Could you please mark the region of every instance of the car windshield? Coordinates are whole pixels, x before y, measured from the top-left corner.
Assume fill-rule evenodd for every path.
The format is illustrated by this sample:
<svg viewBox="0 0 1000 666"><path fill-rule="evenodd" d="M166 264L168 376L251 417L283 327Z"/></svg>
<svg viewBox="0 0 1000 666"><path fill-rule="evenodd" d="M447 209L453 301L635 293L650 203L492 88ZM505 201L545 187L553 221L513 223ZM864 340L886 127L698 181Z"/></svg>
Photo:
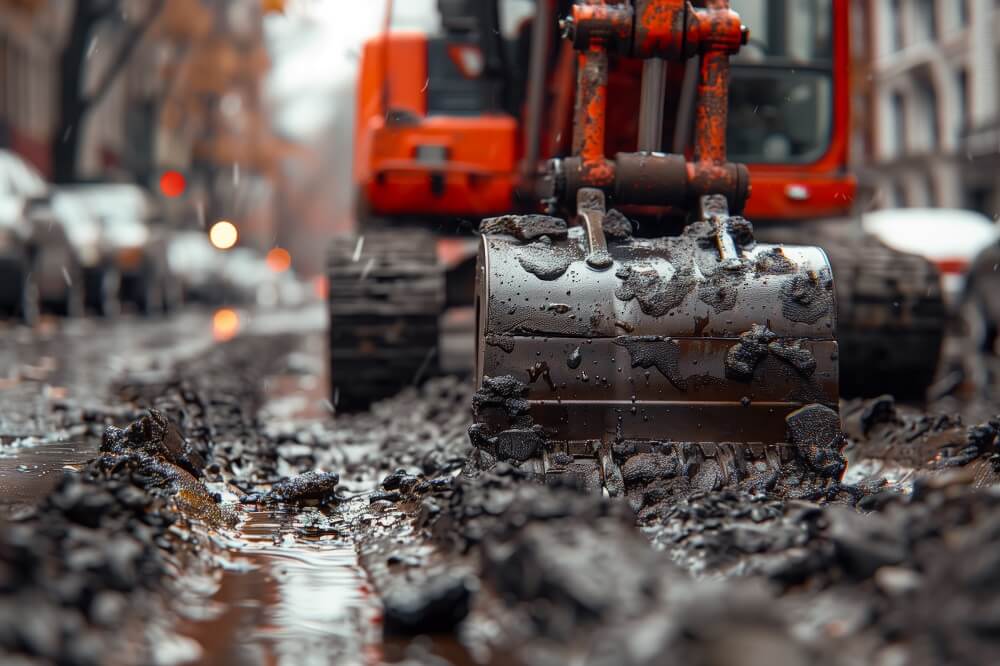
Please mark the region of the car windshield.
<svg viewBox="0 0 1000 666"><path fill-rule="evenodd" d="M732 5L751 29L750 41L735 59L731 77L728 147L731 160L749 163L807 163L815 161L824 155L830 142L833 107L833 87L832 0L733 0Z"/></svg>
<svg viewBox="0 0 1000 666"><path fill-rule="evenodd" d="M46 185L44 180L38 172L17 156L6 151L0 151L0 189L3 193L23 197L32 197L42 195L46 192Z"/></svg>

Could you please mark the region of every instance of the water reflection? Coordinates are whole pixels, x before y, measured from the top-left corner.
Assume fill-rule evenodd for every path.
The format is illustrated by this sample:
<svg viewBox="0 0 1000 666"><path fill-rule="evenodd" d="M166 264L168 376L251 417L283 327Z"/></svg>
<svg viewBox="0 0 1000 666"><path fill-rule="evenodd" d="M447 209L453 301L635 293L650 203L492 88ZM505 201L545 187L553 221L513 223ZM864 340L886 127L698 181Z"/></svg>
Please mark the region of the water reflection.
<svg viewBox="0 0 1000 666"><path fill-rule="evenodd" d="M229 563L219 575L216 589L202 599L202 609L178 609L188 617L177 628L179 634L201 645L201 654L191 664L250 664L283 665L374 664L382 661L378 647L380 608L357 561L355 549L340 518L327 516L313 509L300 513L252 511L240 531L219 541L229 553Z"/></svg>

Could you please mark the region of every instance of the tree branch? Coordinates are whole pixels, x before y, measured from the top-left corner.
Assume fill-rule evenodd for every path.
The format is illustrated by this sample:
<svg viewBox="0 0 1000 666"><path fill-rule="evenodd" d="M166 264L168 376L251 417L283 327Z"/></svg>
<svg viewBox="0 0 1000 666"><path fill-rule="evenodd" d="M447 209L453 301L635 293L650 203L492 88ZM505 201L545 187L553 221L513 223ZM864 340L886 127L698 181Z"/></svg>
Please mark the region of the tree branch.
<svg viewBox="0 0 1000 666"><path fill-rule="evenodd" d="M136 27L126 37L102 78L98 83L92 95L83 100L81 111L85 111L99 102L108 91L118 74L155 20L163 9L166 0L154 0L148 13Z"/></svg>

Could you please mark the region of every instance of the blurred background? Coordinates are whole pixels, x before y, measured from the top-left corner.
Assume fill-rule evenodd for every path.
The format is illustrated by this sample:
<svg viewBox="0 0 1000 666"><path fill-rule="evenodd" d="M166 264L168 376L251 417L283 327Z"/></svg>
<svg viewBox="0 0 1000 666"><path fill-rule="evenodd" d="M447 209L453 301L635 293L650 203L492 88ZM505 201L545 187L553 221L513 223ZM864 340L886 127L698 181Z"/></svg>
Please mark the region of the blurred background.
<svg viewBox="0 0 1000 666"><path fill-rule="evenodd" d="M270 254L272 269L289 266L306 279L321 273L326 238L352 226L351 170L353 93L362 42L382 29L386 3L309 0L0 0L0 148L30 166L47 182L59 184L128 183L147 193L167 229L206 232L218 221L232 222L237 234L221 241ZM995 37L1000 27L1000 3L993 0L854 0L852 9L853 99L852 155L868 208L915 207L967 208L993 218L1000 207L1000 48ZM434 30L436 0L404 0L394 3L392 27Z"/></svg>

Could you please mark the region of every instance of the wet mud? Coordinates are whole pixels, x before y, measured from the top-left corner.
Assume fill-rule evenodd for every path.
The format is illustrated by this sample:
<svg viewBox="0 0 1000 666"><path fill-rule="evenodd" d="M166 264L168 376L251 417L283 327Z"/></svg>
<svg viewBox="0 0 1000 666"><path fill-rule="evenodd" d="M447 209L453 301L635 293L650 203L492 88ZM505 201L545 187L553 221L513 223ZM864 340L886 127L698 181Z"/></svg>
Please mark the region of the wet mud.
<svg viewBox="0 0 1000 666"><path fill-rule="evenodd" d="M505 215L498 217L484 219L480 224L480 232L484 234L505 234L510 235L522 242L528 242L536 240L544 236L554 239L566 238L568 231L567 223L561 218L544 215Z"/></svg>
<svg viewBox="0 0 1000 666"><path fill-rule="evenodd" d="M700 664L984 664L1000 659L991 610L1000 600L996 519L1000 427L994 419L963 421L951 410L921 409L885 398L843 404L841 413L812 404L788 416L789 447L751 450L727 444L616 441L607 453L621 472L620 490L607 497L577 479L596 472L594 466L541 479L528 461L547 449L546 434L532 421L525 385L511 377L490 378L477 393L461 378L436 378L356 415L333 415L322 404L323 333L308 332L241 337L153 373L127 372L109 386L104 408L89 413L72 399L48 405L47 418L79 441L92 460L64 472L51 491L0 526L0 643L5 663L94 663L291 664L310 663L655 664L670 661ZM751 372L769 355L794 373L808 373L810 364L794 340L778 340L760 330L740 340L733 361ZM506 421L508 434L470 430L473 409L492 412ZM560 452L549 456L554 469L577 469L582 459ZM580 365L586 349L571 351L566 362ZM484 449L493 458L486 467L475 460Z"/></svg>

